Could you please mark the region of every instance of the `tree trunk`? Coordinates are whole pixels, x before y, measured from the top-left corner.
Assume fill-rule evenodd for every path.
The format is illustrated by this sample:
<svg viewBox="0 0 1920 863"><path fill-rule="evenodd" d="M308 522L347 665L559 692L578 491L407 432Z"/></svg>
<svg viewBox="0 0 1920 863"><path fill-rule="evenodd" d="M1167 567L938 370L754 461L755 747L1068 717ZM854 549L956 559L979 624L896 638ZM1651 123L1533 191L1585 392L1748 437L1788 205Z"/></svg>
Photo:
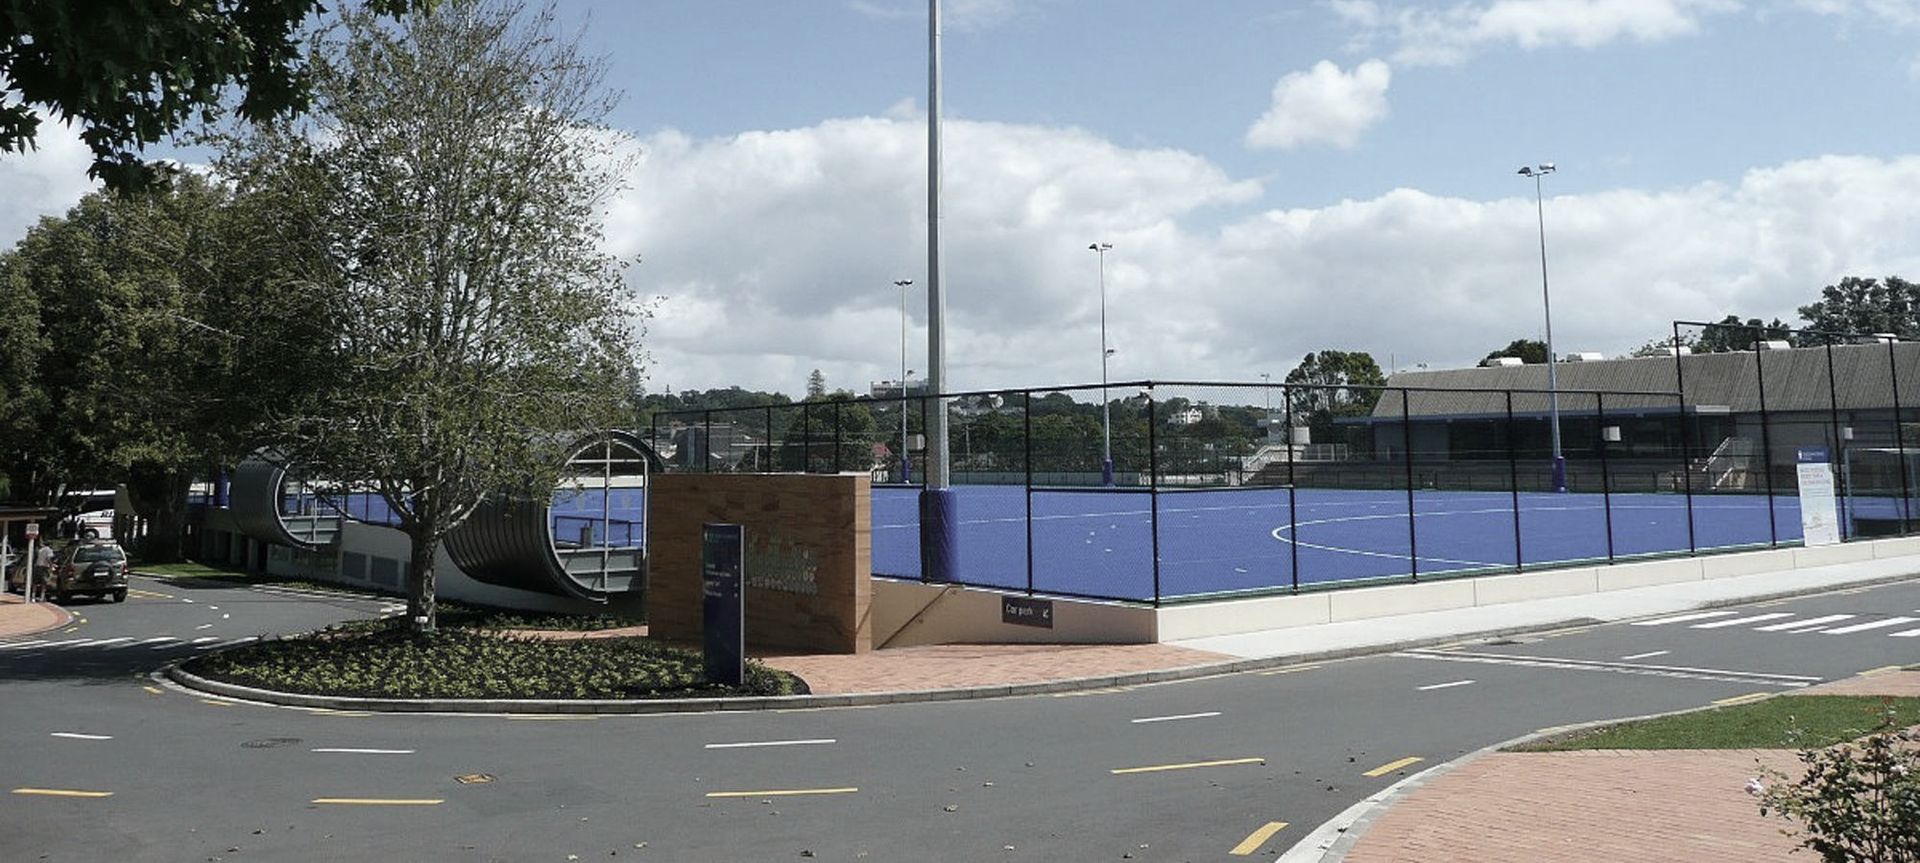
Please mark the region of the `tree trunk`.
<svg viewBox="0 0 1920 863"><path fill-rule="evenodd" d="M407 575L408 597L408 613L411 626L415 634L433 633L437 627L437 607L434 562L437 555L438 539L430 536L412 536L411 541L411 557Z"/></svg>
<svg viewBox="0 0 1920 863"><path fill-rule="evenodd" d="M140 556L144 561L157 563L174 562L182 559L182 538L187 512L187 497L191 484L191 476L182 471L135 468L129 475L128 490L137 514L147 520L147 532L140 542Z"/></svg>

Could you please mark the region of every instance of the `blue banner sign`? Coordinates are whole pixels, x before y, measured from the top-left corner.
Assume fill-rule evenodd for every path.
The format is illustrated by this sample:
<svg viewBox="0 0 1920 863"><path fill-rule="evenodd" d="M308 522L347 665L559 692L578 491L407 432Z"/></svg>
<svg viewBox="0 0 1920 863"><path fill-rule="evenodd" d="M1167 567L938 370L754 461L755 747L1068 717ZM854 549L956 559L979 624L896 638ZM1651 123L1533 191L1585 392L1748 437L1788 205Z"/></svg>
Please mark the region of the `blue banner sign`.
<svg viewBox="0 0 1920 863"><path fill-rule="evenodd" d="M1831 462L1828 448L1823 446L1816 446L1799 448L1797 462L1801 464L1822 464Z"/></svg>
<svg viewBox="0 0 1920 863"><path fill-rule="evenodd" d="M708 523L703 526L702 574L703 580L702 625L705 675L708 683L738 686L743 682L745 657L744 642L744 531L742 525Z"/></svg>

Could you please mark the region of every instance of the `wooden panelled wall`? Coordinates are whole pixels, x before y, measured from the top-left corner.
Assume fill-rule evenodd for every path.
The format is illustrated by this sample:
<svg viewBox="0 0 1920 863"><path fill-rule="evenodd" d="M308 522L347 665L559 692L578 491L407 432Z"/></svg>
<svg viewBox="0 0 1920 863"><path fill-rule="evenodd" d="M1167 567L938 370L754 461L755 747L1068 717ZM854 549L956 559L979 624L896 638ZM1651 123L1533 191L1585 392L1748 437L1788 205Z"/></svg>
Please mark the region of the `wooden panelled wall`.
<svg viewBox="0 0 1920 863"><path fill-rule="evenodd" d="M745 526L746 628L747 646L859 654L871 650L871 573L870 476L847 474L654 474L648 482L649 553L647 606L651 634L665 639L698 640L701 636L701 532L704 523L736 523Z"/></svg>

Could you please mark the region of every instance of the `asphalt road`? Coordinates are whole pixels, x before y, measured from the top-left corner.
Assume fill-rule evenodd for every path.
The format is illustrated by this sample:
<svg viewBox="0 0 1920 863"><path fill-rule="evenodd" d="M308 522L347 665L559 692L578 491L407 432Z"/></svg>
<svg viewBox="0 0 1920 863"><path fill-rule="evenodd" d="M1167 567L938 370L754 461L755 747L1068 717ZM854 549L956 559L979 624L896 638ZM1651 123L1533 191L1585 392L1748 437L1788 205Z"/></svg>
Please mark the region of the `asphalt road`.
<svg viewBox="0 0 1920 863"><path fill-rule="evenodd" d="M0 646L0 860L775 860L1052 861L1272 859L1324 820L1411 772L1543 727L1679 709L1920 661L1920 582L1523 638L1128 689L998 700L744 714L584 717L372 715L234 704L159 685L148 674L171 658L238 639L379 613L386 602L297 596L229 586L193 587L138 579L128 603L76 606L85 623Z"/></svg>

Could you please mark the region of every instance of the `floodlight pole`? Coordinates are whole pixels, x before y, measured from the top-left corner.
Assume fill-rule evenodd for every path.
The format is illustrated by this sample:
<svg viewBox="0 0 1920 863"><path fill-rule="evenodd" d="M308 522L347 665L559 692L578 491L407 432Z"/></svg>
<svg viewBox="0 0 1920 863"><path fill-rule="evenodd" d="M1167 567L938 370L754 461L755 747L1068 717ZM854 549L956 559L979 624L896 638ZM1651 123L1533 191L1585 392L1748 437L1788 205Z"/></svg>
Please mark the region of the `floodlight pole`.
<svg viewBox="0 0 1920 863"><path fill-rule="evenodd" d="M910 483L910 470L907 415L908 405L907 380L909 373L907 366L907 340L908 328L907 291L914 282L910 279L900 279L892 282L900 291L901 324L900 347L900 462L902 483Z"/></svg>
<svg viewBox="0 0 1920 863"><path fill-rule="evenodd" d="M1101 377L1103 448L1102 473L1103 486L1110 487L1114 485L1114 467L1111 450L1110 419L1110 400L1108 396L1108 365L1112 350L1108 347L1106 323L1107 312L1104 258L1105 252L1112 249L1112 244L1104 242L1095 242L1088 247L1099 255L1101 359Z"/></svg>
<svg viewBox="0 0 1920 863"><path fill-rule="evenodd" d="M1533 166L1522 166L1517 173L1536 180L1536 209L1539 228L1539 242L1542 276L1543 309L1545 318L1545 338L1547 355L1553 490L1558 493L1567 492L1566 463L1562 448L1557 383L1557 357L1555 353L1551 325L1551 313L1546 244L1545 240L1542 177L1557 170L1551 162Z"/></svg>
<svg viewBox="0 0 1920 863"><path fill-rule="evenodd" d="M926 473L920 498L922 575L925 581L950 582L958 576L956 503L951 488L947 404L944 394L947 388L944 336L945 302L940 233L940 195L942 184L941 129L942 92L940 0L929 0L929 79L927 171L928 197L928 349L927 388L935 402L927 422Z"/></svg>

